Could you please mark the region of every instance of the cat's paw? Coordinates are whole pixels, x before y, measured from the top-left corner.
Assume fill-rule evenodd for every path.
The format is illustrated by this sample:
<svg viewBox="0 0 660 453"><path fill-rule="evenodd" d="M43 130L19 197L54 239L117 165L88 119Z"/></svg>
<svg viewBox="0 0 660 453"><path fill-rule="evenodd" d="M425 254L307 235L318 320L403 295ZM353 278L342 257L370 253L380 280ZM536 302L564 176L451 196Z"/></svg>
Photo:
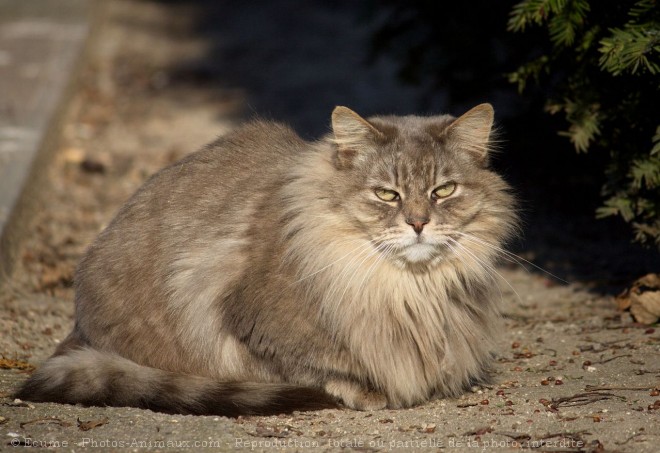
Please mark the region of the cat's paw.
<svg viewBox="0 0 660 453"><path fill-rule="evenodd" d="M387 399L385 395L381 393L368 390L363 388L357 384L352 382L340 380L333 380L326 383L325 388L326 392L338 398L348 407L352 409L364 411L370 411L383 409L387 407Z"/></svg>

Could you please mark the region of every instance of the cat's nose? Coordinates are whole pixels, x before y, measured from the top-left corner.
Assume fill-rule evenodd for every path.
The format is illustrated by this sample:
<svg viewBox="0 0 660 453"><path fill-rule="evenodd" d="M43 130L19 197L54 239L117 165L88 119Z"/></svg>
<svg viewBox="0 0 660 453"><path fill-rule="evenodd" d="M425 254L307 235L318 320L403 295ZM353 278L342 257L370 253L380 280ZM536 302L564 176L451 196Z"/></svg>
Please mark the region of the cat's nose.
<svg viewBox="0 0 660 453"><path fill-rule="evenodd" d="M426 218L408 218L405 220L407 224L411 225L416 234L421 234L425 225L429 223L430 219L425 217Z"/></svg>

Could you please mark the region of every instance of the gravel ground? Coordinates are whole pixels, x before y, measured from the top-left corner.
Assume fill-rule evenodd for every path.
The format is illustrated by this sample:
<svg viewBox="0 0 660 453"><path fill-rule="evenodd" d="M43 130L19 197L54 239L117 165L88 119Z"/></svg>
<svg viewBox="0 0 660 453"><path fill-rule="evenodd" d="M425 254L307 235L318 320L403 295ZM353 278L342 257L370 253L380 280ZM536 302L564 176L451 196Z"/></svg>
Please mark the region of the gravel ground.
<svg viewBox="0 0 660 453"><path fill-rule="evenodd" d="M491 388L480 388L460 398L435 401L414 409L367 412L332 410L267 417L228 418L166 415L130 408L90 408L51 404L28 404L11 399L11 393L31 369L45 359L70 330L73 320L72 273L80 254L118 208L153 172L233 128L250 109L274 117L291 106L277 106L276 95L302 105L288 114L293 124L307 133L322 131L333 103L363 104L368 94L340 90L349 78L357 85L369 82L383 92L394 83L386 65L363 70L359 77L338 69L339 61L315 50L321 43L307 42L302 50L330 67L328 75L304 77L304 68L275 59L242 87L235 79L225 86L209 83L198 63L208 56L209 46L190 31L197 23L185 4L121 0L106 3L106 17L96 35L77 92L69 108L59 150L50 166L49 189L39 201L42 207L29 228L30 234L17 269L0 297L0 451L12 445L58 447L73 451L91 447L109 451L121 448L178 451L193 448L247 449L256 451L321 449L325 451L452 450L619 451L656 452L660 443L660 330L634 323L627 313L618 312L612 297L596 293L585 283L564 284L543 274L527 272L520 267L502 267L502 295L506 308L505 326L494 371L497 383ZM303 8L311 27L322 35L347 18L332 10L325 14ZM309 95L319 89L319 101L291 98L293 88L284 80L287 70L295 70L303 80L297 89ZM223 42L225 55L236 55L253 44L254 34ZM403 109L421 94L411 89L400 89L394 102ZM251 59L229 59L227 72L247 73ZM242 28L241 14L229 11L226 27ZM363 30L347 27L347 41L365 39ZM373 111L381 106L377 99L368 104Z"/></svg>

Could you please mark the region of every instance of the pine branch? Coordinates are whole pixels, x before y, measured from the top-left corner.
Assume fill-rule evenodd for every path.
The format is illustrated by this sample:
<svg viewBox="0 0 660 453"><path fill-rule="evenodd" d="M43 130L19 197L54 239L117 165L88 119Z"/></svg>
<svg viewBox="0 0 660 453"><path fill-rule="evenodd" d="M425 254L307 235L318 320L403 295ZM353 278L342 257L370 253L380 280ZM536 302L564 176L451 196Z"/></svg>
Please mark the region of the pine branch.
<svg viewBox="0 0 660 453"><path fill-rule="evenodd" d="M600 133L600 129L599 106L594 104L590 105L586 105L578 101L574 101L566 98L563 103L557 103L549 102L546 107L546 111L553 114L563 110L566 118L570 125L567 131L560 131L558 135L568 137L571 142L574 146L577 152L587 152L591 144Z"/></svg>
<svg viewBox="0 0 660 453"><path fill-rule="evenodd" d="M601 40L599 51L602 55L599 62L601 69L611 73L612 75L617 76L625 72L636 74L647 71L654 75L660 73L660 30L648 26L632 25L627 24L623 29L610 29L610 36Z"/></svg>
<svg viewBox="0 0 660 453"><path fill-rule="evenodd" d="M557 14L549 21L548 27L552 43L556 46L568 46L572 45L578 32L583 26L587 15L590 10L590 6L587 0L573 0L566 3L561 9L557 10Z"/></svg>

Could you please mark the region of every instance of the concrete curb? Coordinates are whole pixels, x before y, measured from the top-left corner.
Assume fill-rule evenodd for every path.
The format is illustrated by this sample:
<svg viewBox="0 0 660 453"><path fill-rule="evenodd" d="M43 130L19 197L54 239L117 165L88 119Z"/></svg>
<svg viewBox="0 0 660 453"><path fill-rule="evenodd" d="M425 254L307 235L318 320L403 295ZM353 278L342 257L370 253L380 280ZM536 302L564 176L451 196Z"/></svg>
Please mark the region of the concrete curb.
<svg viewBox="0 0 660 453"><path fill-rule="evenodd" d="M83 60L83 56L103 2L84 0L60 0L56 2L45 2L41 0L0 0L0 287L5 278L10 275L18 258L18 249L28 231L25 227L36 207L37 193L43 189L47 169L59 141L62 120Z"/></svg>

